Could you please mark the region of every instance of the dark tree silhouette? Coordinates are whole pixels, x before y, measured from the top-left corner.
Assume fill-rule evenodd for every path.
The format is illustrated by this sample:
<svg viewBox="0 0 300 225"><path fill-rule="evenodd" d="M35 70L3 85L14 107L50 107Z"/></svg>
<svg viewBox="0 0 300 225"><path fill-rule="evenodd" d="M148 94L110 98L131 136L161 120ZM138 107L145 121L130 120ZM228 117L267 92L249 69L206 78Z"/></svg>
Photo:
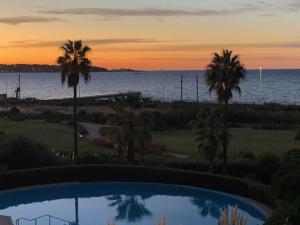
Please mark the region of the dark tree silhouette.
<svg viewBox="0 0 300 225"><path fill-rule="evenodd" d="M118 195L114 195L112 196L108 196L107 199L112 202L108 205L111 207L117 207L117 211L118 213L116 217L116 220L126 220L129 222L135 222L145 216L150 216L151 212L146 207L144 201L144 200L152 196L142 196L134 195L126 196Z"/></svg>
<svg viewBox="0 0 300 225"><path fill-rule="evenodd" d="M108 131L108 136L113 140L117 140L114 142L118 145L123 145L122 149L127 149L127 157L129 162L135 162L135 155L137 151L137 147L142 149L145 143L149 142L152 138L150 130L151 123L147 117L142 113L135 111L143 105L144 99L138 94L132 93L128 93L128 95L120 96L115 99L117 107L116 110L117 112L115 116L112 116L108 123L119 126L119 128L113 128Z"/></svg>
<svg viewBox="0 0 300 225"><path fill-rule="evenodd" d="M212 92L214 91L216 93L218 102L224 105L224 126L227 131L227 127L228 107L229 101L233 96L232 92L237 91L240 95L241 91L239 86L240 80L245 78L246 71L245 66L241 63L238 55L232 55L232 51L227 50L223 50L221 55L215 53L210 63L207 67L205 78L206 83L209 87L209 91ZM228 140L224 139L223 144L223 172L227 174L227 161L228 155L227 151L228 145Z"/></svg>
<svg viewBox="0 0 300 225"><path fill-rule="evenodd" d="M198 114L194 129L195 129L195 133L196 137L195 140L197 144L198 150L199 152L204 154L209 161L210 167L210 172L214 172L214 161L222 147L222 145L224 138L228 138L228 132L225 131L223 124L222 117L223 119L223 114L218 110L212 111L208 110Z"/></svg>
<svg viewBox="0 0 300 225"><path fill-rule="evenodd" d="M77 132L77 86L79 82L80 76L81 75L87 83L90 79L90 75L91 61L87 58L87 54L91 51L90 47L83 45L82 41L77 41L73 42L69 40L60 48L63 50L63 56L58 57L57 62L60 66L61 72L62 84L67 83L69 87L73 88L74 92L74 158L76 159L78 156Z"/></svg>

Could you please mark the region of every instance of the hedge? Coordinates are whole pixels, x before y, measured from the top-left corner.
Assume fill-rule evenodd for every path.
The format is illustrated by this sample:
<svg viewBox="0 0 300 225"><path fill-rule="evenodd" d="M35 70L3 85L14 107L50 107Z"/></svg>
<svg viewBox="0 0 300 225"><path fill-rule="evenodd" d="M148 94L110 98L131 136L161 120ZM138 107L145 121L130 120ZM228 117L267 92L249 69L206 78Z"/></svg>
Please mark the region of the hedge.
<svg viewBox="0 0 300 225"><path fill-rule="evenodd" d="M244 179L226 176L212 174L171 169L154 168L137 166L113 165L73 165L71 166L57 167L34 169L5 172L0 173L0 190L4 190L36 185L40 185L56 183L73 182L119 181L136 182L154 182L185 185L206 188L234 194L254 199L263 203L271 207L271 208L275 206L273 198L269 186L257 183Z"/></svg>

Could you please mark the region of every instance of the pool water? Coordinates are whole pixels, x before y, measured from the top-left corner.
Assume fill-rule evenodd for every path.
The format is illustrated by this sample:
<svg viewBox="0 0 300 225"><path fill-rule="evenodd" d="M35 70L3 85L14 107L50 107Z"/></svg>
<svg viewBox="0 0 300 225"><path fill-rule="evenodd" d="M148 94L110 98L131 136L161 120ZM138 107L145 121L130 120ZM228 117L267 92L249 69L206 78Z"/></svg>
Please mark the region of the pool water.
<svg viewBox="0 0 300 225"><path fill-rule="evenodd" d="M14 222L20 217L29 218L35 218L46 214L61 218L79 225L106 225L110 222L115 221L117 225L133 224L140 225L157 225L159 218L166 218L168 225L218 225L218 221L222 210L226 208L230 210L237 204L243 216L247 218L247 225L262 225L266 219L262 212L237 197L219 192L212 191L205 189L182 186L150 183L124 183L106 182L104 183L86 183L55 185L21 189L16 191L0 192L0 215L7 215L12 216ZM37 224L43 224L48 225L48 218L41 218ZM51 225L59 225L66 224L52 219ZM29 225L35 222L30 222L20 221L20 225L25 224Z"/></svg>

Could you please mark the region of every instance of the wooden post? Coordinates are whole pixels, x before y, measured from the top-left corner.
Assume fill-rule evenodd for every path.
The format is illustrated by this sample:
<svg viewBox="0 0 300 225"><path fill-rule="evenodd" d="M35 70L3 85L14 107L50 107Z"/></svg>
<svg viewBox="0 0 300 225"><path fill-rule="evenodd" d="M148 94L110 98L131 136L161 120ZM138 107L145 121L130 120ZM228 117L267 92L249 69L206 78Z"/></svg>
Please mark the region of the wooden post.
<svg viewBox="0 0 300 225"><path fill-rule="evenodd" d="M181 103L183 100L183 77L181 74L181 89L180 87L181 93Z"/></svg>
<svg viewBox="0 0 300 225"><path fill-rule="evenodd" d="M197 98L197 103L199 103L199 78L197 73L196 78L196 91L197 97L196 100Z"/></svg>
<svg viewBox="0 0 300 225"><path fill-rule="evenodd" d="M21 77L19 73L19 87L18 91L19 89L18 98L20 101L21 97Z"/></svg>

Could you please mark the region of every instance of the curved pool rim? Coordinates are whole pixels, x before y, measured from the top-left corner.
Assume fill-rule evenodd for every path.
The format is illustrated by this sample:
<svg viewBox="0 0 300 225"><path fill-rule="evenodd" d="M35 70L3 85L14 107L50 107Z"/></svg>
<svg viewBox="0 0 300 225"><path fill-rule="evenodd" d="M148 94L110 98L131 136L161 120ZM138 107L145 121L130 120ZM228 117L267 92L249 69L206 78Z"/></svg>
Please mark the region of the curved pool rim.
<svg viewBox="0 0 300 225"><path fill-rule="evenodd" d="M145 185L149 184L160 185L167 187L170 186L174 188L174 187L181 188L186 188L197 191L206 191L212 193L218 194L229 197L233 199L237 199L238 201L242 202L246 205L250 206L256 209L267 219L271 216L272 212L272 209L266 205L250 198L246 198L238 195L225 192L212 189L205 188L188 185L174 184L170 183L148 182L143 182L129 181L131 182L124 181L118 182L120 181L109 181L111 182L103 181L97 181L95 182L71 182L55 183L40 185L33 185L29 186L21 187L5 190L0 191L0 195L3 194L12 194L15 192L30 191L30 190L47 188L56 187L62 187L71 185L86 184L118 184L122 183L126 184L138 184ZM51 200L55 200L59 199L59 197L51 199Z"/></svg>
<svg viewBox="0 0 300 225"><path fill-rule="evenodd" d="M178 185L195 188L200 188L221 193L235 197L244 201L261 211L267 217L271 216L272 210L270 201L261 198L265 193L269 194L269 192L262 191L268 186L255 183L244 179L233 177L200 172L173 169L159 168L140 166L118 165L74 165L70 166L66 166L32 169L4 172L0 173L0 192L19 190L25 188L53 185L80 183L103 182L127 182L152 183ZM249 184L253 184L264 187L257 190L261 192L258 196L256 191L253 196L253 192L249 191L252 187Z"/></svg>

